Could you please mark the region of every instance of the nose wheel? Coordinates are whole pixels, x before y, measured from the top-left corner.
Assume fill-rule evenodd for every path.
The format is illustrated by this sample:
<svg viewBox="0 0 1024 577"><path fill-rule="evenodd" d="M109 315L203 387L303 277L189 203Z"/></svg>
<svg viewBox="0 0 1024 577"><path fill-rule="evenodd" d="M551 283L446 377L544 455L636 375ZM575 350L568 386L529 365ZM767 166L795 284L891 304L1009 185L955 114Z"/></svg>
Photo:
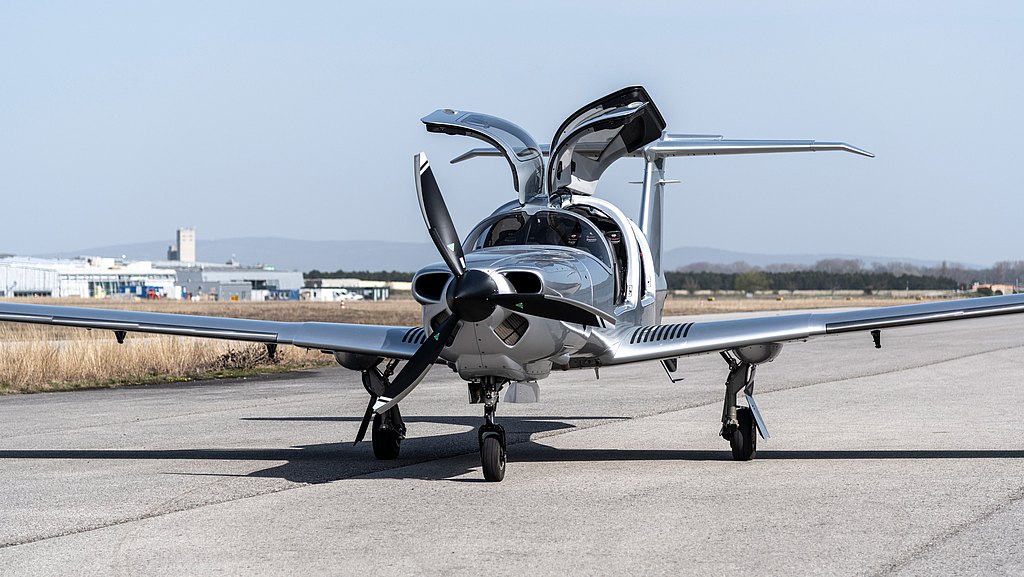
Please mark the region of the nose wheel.
<svg viewBox="0 0 1024 577"><path fill-rule="evenodd" d="M496 482L503 480L506 466L506 451L504 446L500 439L496 436L488 436L483 439L481 443L481 460L484 477L487 481Z"/></svg>
<svg viewBox="0 0 1024 577"><path fill-rule="evenodd" d="M502 383L495 381L482 382L482 395L484 404L485 422L479 429L479 438L482 470L486 481L499 482L503 480L506 468L506 437L504 427L495 423L495 414Z"/></svg>

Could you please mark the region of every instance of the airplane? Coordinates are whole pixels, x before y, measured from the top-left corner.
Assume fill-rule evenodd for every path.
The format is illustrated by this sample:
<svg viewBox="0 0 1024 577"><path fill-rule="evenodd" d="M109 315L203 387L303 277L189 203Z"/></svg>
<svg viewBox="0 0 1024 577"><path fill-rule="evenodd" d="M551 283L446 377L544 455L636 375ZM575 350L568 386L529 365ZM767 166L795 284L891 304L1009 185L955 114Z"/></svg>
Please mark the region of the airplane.
<svg viewBox="0 0 1024 577"><path fill-rule="evenodd" d="M369 400L354 442L361 443L369 427L375 458L396 460L407 431L398 406L436 364L446 365L466 380L471 403L483 404L484 422L478 431L483 478L501 482L506 472L506 434L494 417L502 390L508 403L538 401L539 382L555 370L587 369L658 360L672 376L682 356L718 353L728 367L720 430L737 462L754 459L758 437L770 437L753 395L757 366L777 359L784 344L855 331L869 331L876 347L881 347L881 330L910 325L1024 312L1024 295L1009 295L838 312L806 313L724 320L661 323L667 289L662 260L663 212L666 160L673 157L794 152L841 151L869 157L873 154L845 143L804 140L730 140L718 135L667 134L665 121L643 86L629 86L582 106L560 125L548 145L540 145L522 128L500 117L442 108L421 119L429 132L472 137L487 143L452 160L453 164L484 156L504 158L510 167L515 198L499 207L461 240L425 153L416 154L413 165L418 199L427 230L442 259L417 271L412 282L413 297L422 305L422 326L407 327L311 322L281 322L0 302L0 320L112 330L120 343L128 331L262 342L272 355L282 343L326 352L345 368L359 372ZM611 164L625 156L644 159L639 222L632 221L617 206L594 196L600 177Z"/></svg>

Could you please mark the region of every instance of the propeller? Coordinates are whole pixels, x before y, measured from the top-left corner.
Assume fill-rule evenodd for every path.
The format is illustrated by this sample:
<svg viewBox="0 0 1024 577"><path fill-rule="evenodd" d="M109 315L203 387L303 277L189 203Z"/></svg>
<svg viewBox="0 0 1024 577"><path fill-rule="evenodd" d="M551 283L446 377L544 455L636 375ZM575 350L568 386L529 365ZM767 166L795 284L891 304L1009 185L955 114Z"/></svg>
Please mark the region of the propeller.
<svg viewBox="0 0 1024 577"><path fill-rule="evenodd" d="M363 440L369 424L373 417L374 413L373 408L378 398L376 395L371 394L369 402L361 422L355 439L353 445L357 445Z"/></svg>
<svg viewBox="0 0 1024 577"><path fill-rule="evenodd" d="M425 153L421 153L415 157L417 173L416 184L421 210L431 238L448 267L457 278L461 278L466 272L464 253L457 232L450 215Z"/></svg>
<svg viewBox="0 0 1024 577"><path fill-rule="evenodd" d="M420 382L455 334L461 321L478 322L488 318L498 306L525 314L567 322L595 326L614 325L614 317L594 307L565 298L541 294L500 294L493 278L485 271L466 268L465 257L458 234L425 154L420 152L414 159L417 189L421 210L432 240L455 278L447 291L446 300L451 314L429 336L382 394L371 398L372 410L368 411L360 431L365 434L365 425L373 413L382 414L397 404Z"/></svg>

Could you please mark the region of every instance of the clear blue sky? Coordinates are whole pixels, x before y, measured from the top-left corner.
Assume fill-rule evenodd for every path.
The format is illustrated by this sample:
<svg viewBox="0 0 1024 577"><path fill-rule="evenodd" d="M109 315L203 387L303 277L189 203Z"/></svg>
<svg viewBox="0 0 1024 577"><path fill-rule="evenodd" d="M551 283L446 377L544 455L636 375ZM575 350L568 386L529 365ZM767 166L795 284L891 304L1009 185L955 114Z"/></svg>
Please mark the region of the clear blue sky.
<svg viewBox="0 0 1024 577"><path fill-rule="evenodd" d="M1019 139L1024 133L1024 4L1017 2L515 2L501 8L491 3L189 2L9 2L0 3L0 195L3 201L0 252L37 253L132 241L171 239L177 226L195 225L200 238L275 236L308 239L373 239L427 242L412 182L412 154L427 151L461 233L513 195L505 162L490 158L452 166L445 161L476 143L467 139L427 134L418 118L439 107L485 111L519 123L543 143L567 114L603 93L634 83L645 84L674 132L711 132L734 138L805 138L846 141L877 153L875 160L839 153L677 159L669 162L669 177L682 179L668 202L667 247L688 245L767 253L850 253L972 262L1024 259L1020 233L1024 210ZM636 214L640 162L629 158L607 173L597 193Z"/></svg>

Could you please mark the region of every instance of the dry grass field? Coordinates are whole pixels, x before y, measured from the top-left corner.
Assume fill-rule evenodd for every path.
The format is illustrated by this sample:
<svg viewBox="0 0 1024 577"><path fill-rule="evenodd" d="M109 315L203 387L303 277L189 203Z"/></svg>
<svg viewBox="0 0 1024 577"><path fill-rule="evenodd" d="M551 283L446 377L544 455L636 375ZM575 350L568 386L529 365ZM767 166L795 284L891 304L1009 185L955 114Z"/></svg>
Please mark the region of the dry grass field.
<svg viewBox="0 0 1024 577"><path fill-rule="evenodd" d="M122 385L224 377L293 370L330 364L334 359L317 351L308 351L292 347L280 347L276 359L269 359L263 345L182 337L130 334L123 345L119 345L110 331L80 329L0 322L0 394ZM420 306L410 298L399 298L386 301L333 303L288 301L270 302L236 302L130 301L74 299L17 299L19 303L73 306L298 322L311 321L413 326L421 323ZM792 299L721 297L713 299L691 297L668 299L665 315L679 315L755 311L773 311L816 308L884 306L921 302L914 299L898 299L877 297L797 298Z"/></svg>
<svg viewBox="0 0 1024 577"><path fill-rule="evenodd" d="M168 336L129 337L124 344L118 344L108 331L71 330L64 339L52 339L52 332L43 327L23 326L11 332L9 322L0 324L0 393L19 393L117 386L240 376L294 370L333 363L333 358L317 351L309 351L293 347L281 347L273 359L269 358L266 347L257 344Z"/></svg>

